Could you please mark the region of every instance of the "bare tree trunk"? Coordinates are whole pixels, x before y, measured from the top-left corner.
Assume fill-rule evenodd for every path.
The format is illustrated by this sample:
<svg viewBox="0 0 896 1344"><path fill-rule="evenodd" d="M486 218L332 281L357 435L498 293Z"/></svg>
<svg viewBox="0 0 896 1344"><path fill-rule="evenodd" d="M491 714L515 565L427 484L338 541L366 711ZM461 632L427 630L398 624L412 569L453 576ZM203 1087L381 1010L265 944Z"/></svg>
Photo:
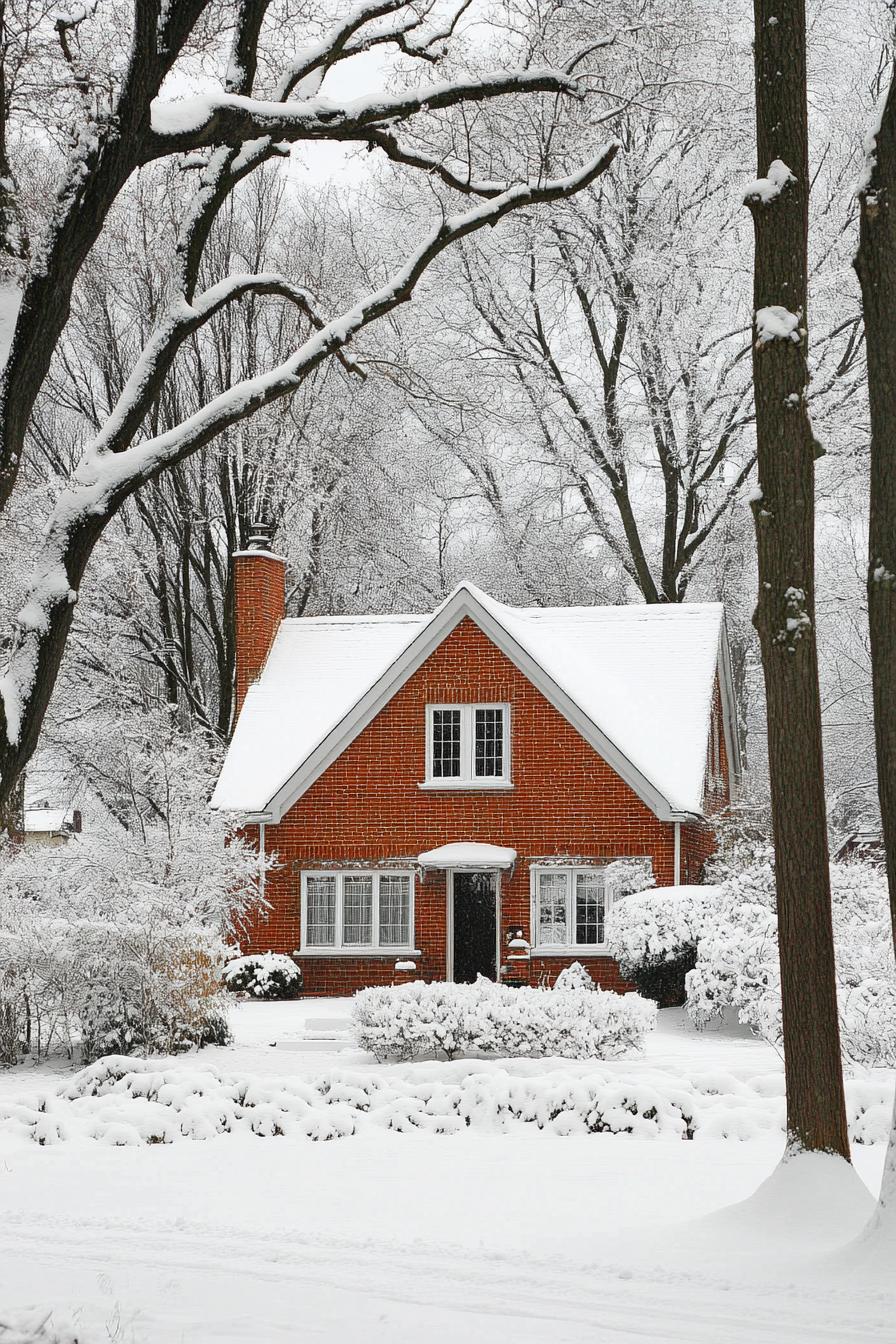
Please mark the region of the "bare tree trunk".
<svg viewBox="0 0 896 1344"><path fill-rule="evenodd" d="M869 558L867 584L878 788L887 869L894 950L896 946L896 69L895 65L861 188L860 241L855 264L862 291L867 352L868 383L871 423L870 465ZM896 1219L896 1109L881 1193L881 1214Z"/></svg>
<svg viewBox="0 0 896 1344"><path fill-rule="evenodd" d="M837 1009L814 607L814 462L816 447L807 411L808 171L805 0L754 0L757 149L760 179L747 193L755 228L753 372L761 497L753 502L758 548L759 594L754 620L760 639L768 709L768 742L776 873L789 1152L823 1150L849 1158Z"/></svg>

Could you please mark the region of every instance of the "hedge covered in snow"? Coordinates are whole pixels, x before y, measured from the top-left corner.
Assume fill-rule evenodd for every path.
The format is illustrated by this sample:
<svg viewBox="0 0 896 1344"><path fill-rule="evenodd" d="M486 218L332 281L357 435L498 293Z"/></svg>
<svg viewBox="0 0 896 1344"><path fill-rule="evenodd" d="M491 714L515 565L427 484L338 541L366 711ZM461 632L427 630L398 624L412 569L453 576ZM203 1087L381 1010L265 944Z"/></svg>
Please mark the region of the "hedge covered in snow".
<svg viewBox="0 0 896 1344"><path fill-rule="evenodd" d="M623 1066L545 1065L533 1061L429 1063L362 1070L337 1069L310 1079L263 1079L224 1073L193 1060L160 1068L151 1061L112 1056L83 1069L54 1095L28 1106L0 1101L0 1129L44 1145L84 1139L117 1146L209 1140L228 1133L320 1141L392 1131L411 1134L543 1132L547 1137L614 1132L646 1138L747 1140L783 1134L785 1115L784 1079L782 1070L744 1078L727 1072ZM892 1105L892 1079L880 1076L846 1080L847 1110L851 1140L861 1144L887 1141Z"/></svg>
<svg viewBox="0 0 896 1344"><path fill-rule="evenodd" d="M776 1046L781 1044L780 982L773 868L769 863L756 863L722 884L699 941L695 967L687 977L688 1010L696 1025L702 1026L717 1018L725 1007L736 1008L740 1020ZM885 872L871 863L832 863L831 878L842 1048L847 1060L866 1065L896 1065L896 979Z"/></svg>
<svg viewBox="0 0 896 1344"><path fill-rule="evenodd" d="M356 994L352 1003L351 1031L356 1044L380 1060L405 1060L442 1053L450 1058L460 1055L512 1057L558 1056L574 1059L612 1058L641 1047L645 1033L655 1025L656 1005L633 994L621 996L573 981L552 990L501 986L481 978L473 985L415 982L404 986L367 989Z"/></svg>
<svg viewBox="0 0 896 1344"><path fill-rule="evenodd" d="M662 1005L683 1002L685 993L685 975L695 965L698 940L721 890L714 886L681 885L638 892L616 901L612 907L608 918L607 941L610 952L619 962L623 975L635 984L641 994L654 999Z"/></svg>
<svg viewBox="0 0 896 1344"><path fill-rule="evenodd" d="M612 908L608 920L607 939L608 949L623 967L633 967L654 961L670 961L678 958L688 946L696 945L702 931L708 910L718 899L720 887L710 886L681 885L676 887L655 888L630 895L616 902Z"/></svg>
<svg viewBox="0 0 896 1344"><path fill-rule="evenodd" d="M233 992L244 992L256 998L267 1000L280 1000L295 998L302 989L303 979L301 970L289 956L270 952L235 957L225 965L222 976L226 988Z"/></svg>

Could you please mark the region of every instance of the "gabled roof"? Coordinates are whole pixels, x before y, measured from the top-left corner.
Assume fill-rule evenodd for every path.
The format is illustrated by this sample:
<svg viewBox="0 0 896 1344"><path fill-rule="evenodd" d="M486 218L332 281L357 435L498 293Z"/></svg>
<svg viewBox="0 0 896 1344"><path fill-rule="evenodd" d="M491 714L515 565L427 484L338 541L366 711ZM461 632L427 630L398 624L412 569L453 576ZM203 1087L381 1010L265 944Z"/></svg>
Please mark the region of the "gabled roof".
<svg viewBox="0 0 896 1344"><path fill-rule="evenodd" d="M734 778L739 772L722 604L556 608L514 608L498 602L466 582L430 615L290 618L281 623L260 679L249 688L212 800L213 808L235 811L251 818L278 821L464 618L471 618L663 820L701 815L711 703L717 667L720 674L728 751Z"/></svg>

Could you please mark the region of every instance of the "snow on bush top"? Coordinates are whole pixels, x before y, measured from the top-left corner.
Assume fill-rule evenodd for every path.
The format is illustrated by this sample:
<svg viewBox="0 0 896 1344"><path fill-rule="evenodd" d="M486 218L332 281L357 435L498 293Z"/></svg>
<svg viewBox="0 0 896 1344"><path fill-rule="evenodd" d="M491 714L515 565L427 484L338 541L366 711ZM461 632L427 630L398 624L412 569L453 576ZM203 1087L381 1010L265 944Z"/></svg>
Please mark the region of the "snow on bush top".
<svg viewBox="0 0 896 1344"><path fill-rule="evenodd" d="M118 1146L210 1140L232 1133L323 1141L358 1135L372 1137L386 1130L398 1133L443 1135L464 1132L539 1132L552 1136L622 1133L646 1138L743 1140L783 1135L785 1116L784 1078L782 1070L743 1076L722 1070L645 1068L633 1074L627 1065L545 1064L533 1061L432 1063L371 1069L333 1068L311 1078L261 1078L223 1072L194 1058L172 1065L112 1055L80 1071L52 1095L24 1104L0 1101L0 1130L43 1145L83 1139ZM884 1143L888 1137L893 1087L888 1075L846 1080L849 1133L854 1144ZM546 993L548 1000L572 997Z"/></svg>
<svg viewBox="0 0 896 1344"><path fill-rule="evenodd" d="M228 962L223 971L222 978L228 989L245 992L260 998L272 998L289 997L301 986L302 974L290 956L269 952L236 957Z"/></svg>
<svg viewBox="0 0 896 1344"><path fill-rule="evenodd" d="M578 961L562 969L556 978L553 986L554 992L587 992L595 990L595 984L587 969Z"/></svg>
<svg viewBox="0 0 896 1344"><path fill-rule="evenodd" d="M557 1056L575 1059L609 1058L640 1049L645 1033L655 1025L657 1005L634 994L623 995L576 986L561 992L496 985L480 977L474 985L416 982L406 986L367 989L357 994L352 1002L352 1034L360 1048L371 1052L379 1060L405 1060L441 1052L450 1058L456 1055L532 1056Z"/></svg>
<svg viewBox="0 0 896 1344"><path fill-rule="evenodd" d="M631 968L651 962L675 960L682 955L684 949L697 943L708 915L718 902L721 887L683 885L638 892L617 901L611 908L608 921L607 940L608 949L620 963L624 976Z"/></svg>

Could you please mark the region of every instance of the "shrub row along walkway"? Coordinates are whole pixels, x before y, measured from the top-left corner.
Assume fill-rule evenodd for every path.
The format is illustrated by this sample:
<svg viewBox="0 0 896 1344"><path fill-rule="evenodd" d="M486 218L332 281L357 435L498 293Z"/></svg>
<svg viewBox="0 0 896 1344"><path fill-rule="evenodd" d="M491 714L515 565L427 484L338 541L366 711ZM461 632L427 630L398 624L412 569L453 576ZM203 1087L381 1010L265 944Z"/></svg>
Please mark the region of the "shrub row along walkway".
<svg viewBox="0 0 896 1344"><path fill-rule="evenodd" d="M442 1066L437 1079L410 1068L385 1072L331 1070L317 1077L264 1080L223 1072L194 1060L160 1068L157 1062L111 1055L78 1072L69 1083L35 1104L0 1103L0 1126L47 1145L81 1138L119 1146L207 1139L235 1132L325 1140L386 1130L410 1134L453 1134L464 1130L506 1132L521 1128L562 1136L604 1132L681 1139L724 1138L743 1140L784 1132L783 1076L779 1073L762 1073L746 1079L715 1071L680 1074L656 1068L627 1079L609 1069L564 1068L561 1061L552 1061L536 1073L471 1061ZM888 1135L893 1080L881 1075L847 1082L851 1140L860 1144L883 1142Z"/></svg>

